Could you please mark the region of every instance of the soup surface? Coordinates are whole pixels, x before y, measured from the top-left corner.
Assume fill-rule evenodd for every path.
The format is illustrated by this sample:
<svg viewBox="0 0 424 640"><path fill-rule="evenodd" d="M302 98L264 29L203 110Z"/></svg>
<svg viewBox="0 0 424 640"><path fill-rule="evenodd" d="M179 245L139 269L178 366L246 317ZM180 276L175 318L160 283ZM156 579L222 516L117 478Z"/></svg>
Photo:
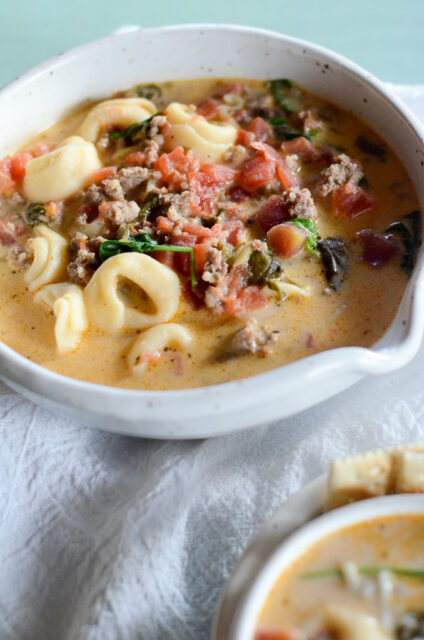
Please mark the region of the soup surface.
<svg viewBox="0 0 424 640"><path fill-rule="evenodd" d="M0 267L0 339L29 359L59 373L87 381L130 388L171 389L202 386L250 376L327 349L349 345L371 346L383 335L393 319L410 275L419 241L419 214L413 185L395 153L367 126L348 112L314 96L287 80L264 82L245 80L195 80L154 85L141 85L75 111L27 145L26 149L0 162L0 240L3 246Z"/></svg>
<svg viewBox="0 0 424 640"><path fill-rule="evenodd" d="M268 597L260 615L255 640L410 640L424 637L424 517L419 515L380 518L356 525L326 537L311 548L280 577Z"/></svg>

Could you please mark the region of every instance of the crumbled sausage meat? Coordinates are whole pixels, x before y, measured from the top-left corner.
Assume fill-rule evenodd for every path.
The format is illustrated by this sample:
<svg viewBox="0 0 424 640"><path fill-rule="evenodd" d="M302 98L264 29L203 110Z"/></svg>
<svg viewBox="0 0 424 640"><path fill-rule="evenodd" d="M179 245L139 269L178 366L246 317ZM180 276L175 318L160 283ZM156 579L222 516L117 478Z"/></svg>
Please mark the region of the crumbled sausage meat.
<svg viewBox="0 0 424 640"><path fill-rule="evenodd" d="M218 282L228 271L228 265L223 252L211 246L206 253L206 260L202 276L204 281L212 284Z"/></svg>
<svg viewBox="0 0 424 640"><path fill-rule="evenodd" d="M24 250L22 247L14 247L10 249L8 256L8 260L11 266L18 269L23 269L27 267L31 264L33 257L33 252L32 248L31 243L27 243L27 245Z"/></svg>
<svg viewBox="0 0 424 640"><path fill-rule="evenodd" d="M104 202L99 209L100 216L108 222L115 226L119 226L123 224L127 224L134 221L137 217L140 210L139 205L134 201L116 201Z"/></svg>
<svg viewBox="0 0 424 640"><path fill-rule="evenodd" d="M312 219L317 219L317 210L310 191L306 188L301 189L298 187L293 187L284 192L284 198L286 202L290 204L289 213L292 217L304 217Z"/></svg>
<svg viewBox="0 0 424 640"><path fill-rule="evenodd" d="M160 147L158 143L154 140L149 140L143 150L144 157L144 161L147 167L152 167L153 165L159 157L160 151Z"/></svg>
<svg viewBox="0 0 424 640"><path fill-rule="evenodd" d="M70 280L79 284L86 284L90 279L93 273L99 264L98 248L105 239L100 236L90 239L84 234L78 232L73 238L68 247L71 259L67 267L67 270Z"/></svg>
<svg viewBox="0 0 424 640"><path fill-rule="evenodd" d="M327 168L322 171L321 178L322 178L317 193L322 196L326 196L339 187L349 183L356 184L364 176L361 166L358 161L353 160L345 154L341 154L336 156L333 163Z"/></svg>
<svg viewBox="0 0 424 640"><path fill-rule="evenodd" d="M278 338L278 333L274 333L267 326L261 327L255 318L249 318L243 328L235 332L230 341L229 350L232 355L241 355L251 353L253 354L268 355L270 351L270 345L276 342Z"/></svg>
<svg viewBox="0 0 424 640"><path fill-rule="evenodd" d="M103 180L102 184L103 190L105 194L109 200L120 201L124 200L125 196L123 188L120 181L117 177L114 177Z"/></svg>
<svg viewBox="0 0 424 640"><path fill-rule="evenodd" d="M145 167L141 167L136 166L132 167L124 168L118 171L118 178L122 188L125 194L134 189L147 180L149 177L150 171Z"/></svg>

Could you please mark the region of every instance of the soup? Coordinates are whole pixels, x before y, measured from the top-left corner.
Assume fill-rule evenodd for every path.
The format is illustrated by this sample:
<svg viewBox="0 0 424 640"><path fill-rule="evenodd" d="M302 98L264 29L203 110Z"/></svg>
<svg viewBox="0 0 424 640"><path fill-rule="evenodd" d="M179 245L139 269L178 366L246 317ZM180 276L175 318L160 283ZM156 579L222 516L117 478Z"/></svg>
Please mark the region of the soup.
<svg viewBox="0 0 424 640"><path fill-rule="evenodd" d="M3 248L0 266L0 339L24 356L56 372L86 381L129 388L172 389L204 386L257 374L324 350L351 345L369 347L379 340L392 322L413 267L420 239L418 203L411 181L397 156L371 129L347 111L314 96L287 79L264 82L238 79L171 82L158 85L141 85L75 111L30 142L23 151L0 162L0 240Z"/></svg>
<svg viewBox="0 0 424 640"><path fill-rule="evenodd" d="M410 640L424 637L424 517L420 515L406 515L379 518L355 525L326 537L311 548L283 574L273 588L260 614L255 640Z"/></svg>

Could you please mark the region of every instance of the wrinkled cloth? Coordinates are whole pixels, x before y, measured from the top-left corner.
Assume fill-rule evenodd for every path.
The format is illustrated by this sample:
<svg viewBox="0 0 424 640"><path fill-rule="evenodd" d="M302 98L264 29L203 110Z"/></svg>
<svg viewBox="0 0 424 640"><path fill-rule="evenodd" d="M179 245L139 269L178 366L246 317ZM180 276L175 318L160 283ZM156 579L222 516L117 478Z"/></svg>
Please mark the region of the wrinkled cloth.
<svg viewBox="0 0 424 640"><path fill-rule="evenodd" d="M265 519L269 517L285 498L328 469L329 462L337 457L374 448L424 440L424 347L414 361L402 370L386 376L366 379L330 400L291 419L219 439L180 442L150 441L113 435L91 430L40 409L0 384L0 562L0 637L4 640L208 640L221 589L245 546ZM424 88L397 87L397 92L424 120Z"/></svg>

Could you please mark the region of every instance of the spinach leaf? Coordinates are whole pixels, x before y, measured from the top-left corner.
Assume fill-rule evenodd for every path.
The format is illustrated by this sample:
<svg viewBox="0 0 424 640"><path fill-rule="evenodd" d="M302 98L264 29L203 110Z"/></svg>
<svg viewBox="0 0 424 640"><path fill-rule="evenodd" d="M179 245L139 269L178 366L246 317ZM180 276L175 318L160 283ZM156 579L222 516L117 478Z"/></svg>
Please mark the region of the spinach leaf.
<svg viewBox="0 0 424 640"><path fill-rule="evenodd" d="M418 249L421 243L421 214L419 210L415 210L403 217L400 221L392 223L384 232L385 235L395 235L399 236L404 246L404 253L401 260L400 266L409 277L412 273L415 263Z"/></svg>
<svg viewBox="0 0 424 640"><path fill-rule="evenodd" d="M293 83L287 79L276 79L271 81L270 81L268 86L276 104L288 115L298 111L300 107L299 99L300 93L298 90L293 87Z"/></svg>
<svg viewBox="0 0 424 640"><path fill-rule="evenodd" d="M157 101L162 95L162 91L160 87L156 85L152 84L139 84L134 87L134 91L136 92L137 96L150 100Z"/></svg>
<svg viewBox="0 0 424 640"><path fill-rule="evenodd" d="M145 201L141 207L138 215L137 222L142 221L147 219L150 215L159 205L159 194L154 194L149 197L149 199Z"/></svg>
<svg viewBox="0 0 424 640"><path fill-rule="evenodd" d="M46 215L46 209L42 203L31 203L24 213L24 217L25 221L28 226L33 227L39 224L41 217Z"/></svg>
<svg viewBox="0 0 424 640"><path fill-rule="evenodd" d="M280 117L271 119L270 123L273 127L274 134L279 138L286 140L291 140L300 137L304 137L311 141L311 135L309 134L303 133L294 129L288 124L286 120Z"/></svg>
<svg viewBox="0 0 424 640"><path fill-rule="evenodd" d="M163 113L163 110L157 112L145 120L140 122L135 123L124 129L119 131L112 132L110 135L111 140L115 141L120 139L124 139L128 143L133 144L139 142L145 138L147 133L147 129L153 118Z"/></svg>
<svg viewBox="0 0 424 640"><path fill-rule="evenodd" d="M317 250L318 236L318 232L317 228L315 224L312 220L308 218L299 217L291 220L286 223L298 227L302 229L306 232L308 237L306 243L306 249L315 256L319 258L319 253Z"/></svg>
<svg viewBox="0 0 424 640"><path fill-rule="evenodd" d="M160 244L147 233L141 233L124 241L114 240L107 240L100 245L99 250L100 258L102 262L109 258L122 253L129 252L148 253L158 251L165 251L190 253L191 277L191 283L193 290L197 285L197 279L195 265L194 251L192 247L178 246L164 244Z"/></svg>
<svg viewBox="0 0 424 640"><path fill-rule="evenodd" d="M359 135L355 140L355 144L360 151L367 154L375 157L382 161L385 161L387 154L386 149L382 146L363 135Z"/></svg>
<svg viewBox="0 0 424 640"><path fill-rule="evenodd" d="M273 259L271 255L265 251L253 250L249 257L248 264L251 274L249 281L250 284L264 285L270 278L280 273L282 269L280 263Z"/></svg>
<svg viewBox="0 0 424 640"><path fill-rule="evenodd" d="M349 253L344 240L336 237L329 237L318 242L317 247L320 252L327 281L330 287L338 291L345 278L349 268Z"/></svg>

